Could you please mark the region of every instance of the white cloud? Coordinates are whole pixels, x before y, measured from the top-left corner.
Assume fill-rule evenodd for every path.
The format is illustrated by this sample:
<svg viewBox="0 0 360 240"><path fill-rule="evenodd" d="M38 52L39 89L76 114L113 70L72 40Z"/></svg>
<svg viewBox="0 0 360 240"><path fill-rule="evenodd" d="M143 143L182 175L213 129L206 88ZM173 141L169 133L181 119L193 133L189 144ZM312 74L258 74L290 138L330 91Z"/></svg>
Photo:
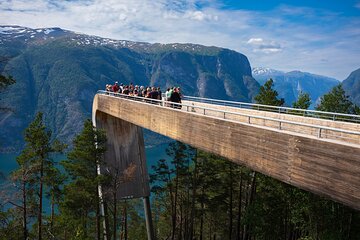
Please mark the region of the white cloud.
<svg viewBox="0 0 360 240"><path fill-rule="evenodd" d="M8 1L4 1L0 2L0 9L3 10L8 9L12 11L20 11L27 12L31 11L38 12L43 11L48 9L48 5L46 1L40 0L29 1L23 0L13 0Z"/></svg>
<svg viewBox="0 0 360 240"><path fill-rule="evenodd" d="M274 41L264 41L264 39L262 38L250 38L247 42L247 44L252 46L254 52L262 52L268 54L272 53L276 53L282 51L282 49L279 43L277 43Z"/></svg>
<svg viewBox="0 0 360 240"><path fill-rule="evenodd" d="M319 12L315 9L297 8L283 5L276 9L265 12L223 9L216 0L207 1L203 0L90 0L65 1L43 0L9 0L0 2L0 25L18 25L37 28L44 27L58 27L88 34L111 38L138 41L169 43L179 42L184 43L189 42L224 47L236 50L247 55L252 66L268 66L282 70L302 70L344 79L351 71L359 67L358 57L360 53L360 21L359 17L348 18L331 12Z"/></svg>
<svg viewBox="0 0 360 240"><path fill-rule="evenodd" d="M262 44L263 43L263 39L261 38L251 38L246 42L249 44Z"/></svg>
<svg viewBox="0 0 360 240"><path fill-rule="evenodd" d="M184 14L185 19L186 18L190 18L189 19L200 21L209 20L218 20L218 18L217 16L213 16L210 14L205 14L204 12L200 11L189 11Z"/></svg>

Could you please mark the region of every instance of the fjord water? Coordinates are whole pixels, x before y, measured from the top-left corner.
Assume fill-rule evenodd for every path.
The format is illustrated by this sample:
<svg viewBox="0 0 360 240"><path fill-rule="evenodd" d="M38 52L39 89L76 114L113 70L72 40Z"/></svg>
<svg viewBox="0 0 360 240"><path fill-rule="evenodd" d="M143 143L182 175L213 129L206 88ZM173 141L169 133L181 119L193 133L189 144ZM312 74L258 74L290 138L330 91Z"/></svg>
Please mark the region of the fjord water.
<svg viewBox="0 0 360 240"><path fill-rule="evenodd" d="M168 144L162 144L154 147L148 147L145 149L147 162L148 171L151 172L151 166L156 164L156 162L160 159L167 159L168 161L169 157L166 154L166 149L168 146ZM16 153L1 153L0 156L0 172L2 172L7 178L11 172L17 168L17 166L16 157L20 154ZM55 157L55 160L59 161L65 159L64 155L60 155ZM1 178L0 178L0 183L5 180Z"/></svg>
<svg viewBox="0 0 360 240"><path fill-rule="evenodd" d="M10 172L14 170L17 166L16 158L18 154L14 153L1 153L0 156L0 172L1 172L6 176L8 176ZM3 179L0 180L1 181L3 181Z"/></svg>
<svg viewBox="0 0 360 240"><path fill-rule="evenodd" d="M162 144L154 147L148 147L145 149L146 155L147 165L148 171L151 175L152 171L151 166L155 165L158 160L160 159L164 159L169 160L169 156L166 155L166 149L168 146L168 144ZM17 166L16 157L20 154L16 153L1 153L0 156L0 173L2 173L4 177L8 177L10 173L16 169L18 165ZM46 213L50 213L50 200L46 198L44 198L44 212ZM57 162L65 159L65 155L59 155L54 158ZM4 179L0 174L0 185L4 183L5 183L6 179Z"/></svg>

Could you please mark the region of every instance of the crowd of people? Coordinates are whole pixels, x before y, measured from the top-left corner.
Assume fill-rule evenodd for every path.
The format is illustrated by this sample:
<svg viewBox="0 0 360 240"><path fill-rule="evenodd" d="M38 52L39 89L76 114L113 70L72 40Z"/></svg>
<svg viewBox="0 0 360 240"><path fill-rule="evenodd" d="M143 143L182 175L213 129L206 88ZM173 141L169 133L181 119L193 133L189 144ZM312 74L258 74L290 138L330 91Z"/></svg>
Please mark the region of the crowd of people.
<svg viewBox="0 0 360 240"><path fill-rule="evenodd" d="M128 85L124 85L122 82L119 86L118 82L116 82L112 85L107 83L105 90L108 92L118 93L130 96L138 97L142 97L146 100L149 99L151 103L162 103L158 101L151 101L151 99L162 100L166 101L165 106L173 107L174 108L181 109L181 100L182 96L180 91L180 87L167 88L163 100L162 92L160 87L147 87L135 85L134 86L132 82ZM171 104L176 103L178 104Z"/></svg>

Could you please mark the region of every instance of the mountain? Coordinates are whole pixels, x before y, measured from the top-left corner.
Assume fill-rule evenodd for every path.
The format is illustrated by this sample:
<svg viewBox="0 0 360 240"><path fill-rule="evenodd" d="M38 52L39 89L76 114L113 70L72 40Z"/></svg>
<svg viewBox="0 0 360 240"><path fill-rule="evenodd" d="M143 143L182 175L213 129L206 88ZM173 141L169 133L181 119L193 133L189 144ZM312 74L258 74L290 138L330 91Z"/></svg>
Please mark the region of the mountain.
<svg viewBox="0 0 360 240"><path fill-rule="evenodd" d="M245 55L228 49L191 44L154 44L111 39L81 34L57 28L35 29L17 26L0 26L0 56L6 60L0 62L0 73L13 75L17 82L0 95L2 105L12 110L0 112L0 144L4 148L12 146L22 147L22 132L33 118L36 112L41 111L45 113L45 121L52 131L54 136L68 143L76 133L81 130L83 120L91 116L92 99L97 90L104 89L105 85L117 81L127 84L131 82L135 84L147 86L159 86L163 89L170 86L181 86L182 92L186 95L250 102L257 93L259 85L252 76L249 61Z"/></svg>
<svg viewBox="0 0 360 240"><path fill-rule="evenodd" d="M269 68L259 67L254 67L256 68L252 68L252 74L253 76L257 76L261 79L264 78L264 79L269 76L277 76L285 74L284 72ZM264 83L266 81L265 79Z"/></svg>
<svg viewBox="0 0 360 240"><path fill-rule="evenodd" d="M342 83L344 89L347 95L349 95L351 100L357 105L360 106L360 68L351 73Z"/></svg>
<svg viewBox="0 0 360 240"><path fill-rule="evenodd" d="M327 77L299 71L284 72L268 68L262 68L258 67L252 69L252 75L262 86L268 79L272 78L274 81L274 89L279 93L279 97L285 99L285 104L288 106L292 106L292 103L296 101L300 91L304 92L309 93L312 100L312 104L309 108L314 108L319 100L321 96L330 91L332 88L341 82L337 80L332 78Z"/></svg>

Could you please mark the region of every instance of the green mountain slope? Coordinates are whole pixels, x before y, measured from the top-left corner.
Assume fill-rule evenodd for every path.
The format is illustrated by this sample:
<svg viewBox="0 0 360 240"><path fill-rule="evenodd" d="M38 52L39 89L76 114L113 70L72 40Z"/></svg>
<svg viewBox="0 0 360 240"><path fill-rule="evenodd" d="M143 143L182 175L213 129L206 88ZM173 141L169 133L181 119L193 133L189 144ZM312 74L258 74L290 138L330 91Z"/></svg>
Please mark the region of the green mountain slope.
<svg viewBox="0 0 360 240"><path fill-rule="evenodd" d="M351 99L356 105L360 106L360 68L351 73L348 77L348 78L343 81L342 84L344 89Z"/></svg>
<svg viewBox="0 0 360 240"><path fill-rule="evenodd" d="M242 54L226 49L190 44L152 44L113 40L79 34L57 28L47 29L33 29L9 26L1 26L0 31L0 54L9 58L6 62L0 65L1 73L10 74L18 81L0 96L4 105L12 108L13 111L0 112L0 140L3 148L12 146L21 147L21 133L38 111L44 112L46 122L53 132L53 136L67 142L82 128L82 121L91 116L92 99L97 90L103 89L106 84L116 81L147 86L152 84L164 88L171 86L181 86L184 94L189 95L250 102L257 92L260 85L251 77L251 68L247 58Z"/></svg>

